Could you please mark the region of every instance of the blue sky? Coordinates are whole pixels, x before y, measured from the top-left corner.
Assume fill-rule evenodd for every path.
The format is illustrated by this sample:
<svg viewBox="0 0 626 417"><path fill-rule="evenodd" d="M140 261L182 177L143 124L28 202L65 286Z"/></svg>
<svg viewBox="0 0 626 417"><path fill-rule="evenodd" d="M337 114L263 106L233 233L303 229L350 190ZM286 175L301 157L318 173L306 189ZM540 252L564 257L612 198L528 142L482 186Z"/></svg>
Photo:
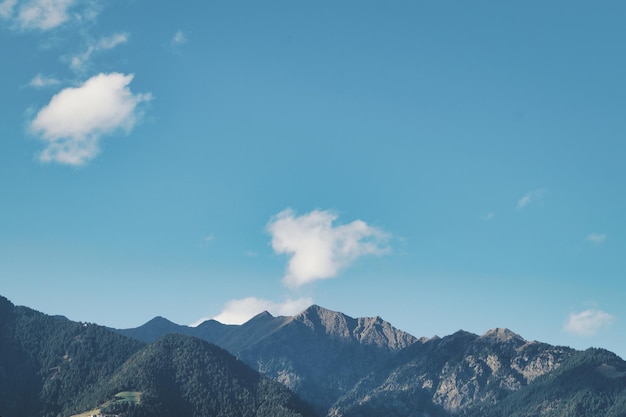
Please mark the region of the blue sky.
<svg viewBox="0 0 626 417"><path fill-rule="evenodd" d="M495 2L352 1L338 2L195 2L71 0L1 0L0 5L0 46L2 53L0 113L0 293L18 304L79 320L121 328L138 326L158 314L185 325L210 317L234 323L268 308L273 314L293 314L313 303L354 316L379 316L417 336L447 335L461 328L480 334L494 327L507 327L530 339L582 348L599 345L626 357L626 252L625 75L626 5L622 1Z"/></svg>

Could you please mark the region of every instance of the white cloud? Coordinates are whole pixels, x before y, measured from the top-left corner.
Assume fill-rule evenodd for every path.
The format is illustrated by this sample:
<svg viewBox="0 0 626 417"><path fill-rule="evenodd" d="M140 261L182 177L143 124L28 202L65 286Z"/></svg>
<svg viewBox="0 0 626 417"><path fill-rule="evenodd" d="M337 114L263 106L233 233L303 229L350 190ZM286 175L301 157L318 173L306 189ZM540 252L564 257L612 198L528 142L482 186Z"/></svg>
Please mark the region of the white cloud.
<svg viewBox="0 0 626 417"><path fill-rule="evenodd" d="M491 220L495 218L495 212L488 212L488 213L484 215L483 219L486 220Z"/></svg>
<svg viewBox="0 0 626 417"><path fill-rule="evenodd" d="M40 110L30 125L31 131L40 136L47 146L39 156L40 161L74 165L82 165L99 153L99 140L104 135L111 134L119 130L130 132L140 116L137 106L141 103L151 100L151 94L133 94L128 87L134 76L117 73L106 74L102 73L89 79L78 87L65 89L55 95L47 106Z"/></svg>
<svg viewBox="0 0 626 417"><path fill-rule="evenodd" d="M282 302L277 303L267 300L254 297L246 297L248 298L228 301L221 313L212 318L224 324L242 324L261 312L266 311L275 316L290 316L299 313L314 303L310 297L306 297L295 299L288 299ZM204 318L192 323L191 326L196 326L208 319Z"/></svg>
<svg viewBox="0 0 626 417"><path fill-rule="evenodd" d="M103 37L97 42L96 47L99 50L104 50L111 49L115 47L120 44L127 43L129 34L125 33L117 33L107 37Z"/></svg>
<svg viewBox="0 0 626 417"><path fill-rule="evenodd" d="M545 194L545 189L538 189L525 194L522 198L518 200L517 207L518 209L522 209L526 207L532 203L541 202L544 194Z"/></svg>
<svg viewBox="0 0 626 417"><path fill-rule="evenodd" d="M179 45L183 44L187 42L187 39L185 35L182 31L178 30L174 35L171 41L171 45L176 46L174 45Z"/></svg>
<svg viewBox="0 0 626 417"><path fill-rule="evenodd" d="M59 26L69 20L68 9L76 2L73 0L32 0L26 2L21 6L17 16L20 26L24 29L33 29L48 30Z"/></svg>
<svg viewBox="0 0 626 417"><path fill-rule="evenodd" d="M44 31L56 28L64 24L69 21L82 22L86 20L94 20L100 11L101 7L99 0L4 0L0 2L0 18L8 20L14 29L29 30L40 30Z"/></svg>
<svg viewBox="0 0 626 417"><path fill-rule="evenodd" d="M606 234L593 232L589 234L586 238L586 240L594 244L598 245L603 243L606 239Z"/></svg>
<svg viewBox="0 0 626 417"><path fill-rule="evenodd" d="M12 16L14 7L17 3L17 0L5 0L0 3L0 17L5 18L3 19L8 19Z"/></svg>
<svg viewBox="0 0 626 417"><path fill-rule="evenodd" d="M59 80L52 77L45 76L41 74L37 74L29 83L29 86L37 88L41 88L55 86L61 83Z"/></svg>
<svg viewBox="0 0 626 417"><path fill-rule="evenodd" d="M596 335L601 328L610 326L614 322L615 317L601 310L588 309L579 313L570 313L568 320L565 324L563 330L574 335L587 337Z"/></svg>
<svg viewBox="0 0 626 417"><path fill-rule="evenodd" d="M94 53L112 49L119 45L127 42L129 35L126 33L117 33L107 37L100 38L97 42L91 43L83 53L73 56L70 61L70 66L75 70L79 71L85 69L88 61Z"/></svg>
<svg viewBox="0 0 626 417"><path fill-rule="evenodd" d="M268 224L267 229L272 236L272 247L277 254L287 254L291 256L283 282L290 287L298 287L317 280L331 278L337 275L340 269L345 268L358 258L365 255L373 254L378 255L389 251L388 241L389 235L381 230L371 226L360 220L344 225L332 226L338 215L328 211L316 210L301 216L296 216L292 210L287 209L275 216Z"/></svg>

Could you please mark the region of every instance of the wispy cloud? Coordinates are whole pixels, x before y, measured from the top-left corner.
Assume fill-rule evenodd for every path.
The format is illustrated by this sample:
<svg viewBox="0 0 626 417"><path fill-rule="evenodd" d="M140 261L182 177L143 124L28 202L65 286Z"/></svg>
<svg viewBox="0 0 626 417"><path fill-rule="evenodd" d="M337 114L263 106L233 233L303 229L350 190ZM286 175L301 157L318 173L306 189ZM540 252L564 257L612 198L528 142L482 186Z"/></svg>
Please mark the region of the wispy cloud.
<svg viewBox="0 0 626 417"><path fill-rule="evenodd" d="M47 31L58 27L71 20L79 21L93 19L97 14L99 10L98 2L93 0L5 0L0 3L0 18L7 20L14 29L25 30L36 30Z"/></svg>
<svg viewBox="0 0 626 417"><path fill-rule="evenodd" d="M606 234L593 232L589 234L586 238L586 240L594 244L599 245L605 242L606 238Z"/></svg>
<svg viewBox="0 0 626 417"><path fill-rule="evenodd" d="M517 203L517 209L524 209L532 203L540 203L543 201L543 197L545 193L545 189L537 189L529 192L519 199Z"/></svg>
<svg viewBox="0 0 626 417"><path fill-rule="evenodd" d="M212 234L208 234L202 238L200 245L202 247L207 247L212 244L215 239L215 236Z"/></svg>
<svg viewBox="0 0 626 417"><path fill-rule="evenodd" d="M185 44L187 42L187 38L185 34L180 30L178 30L174 35L171 40L171 45L173 46Z"/></svg>
<svg viewBox="0 0 626 417"><path fill-rule="evenodd" d="M151 94L133 94L128 87L134 76L117 73L106 74L102 73L91 78L78 87L64 89L53 97L48 105L40 110L30 125L30 129L46 143L46 147L38 158L43 162L54 162L71 165L83 165L98 154L100 137L121 130L128 133L132 130L141 114L138 110L140 103L151 100Z"/></svg>
<svg viewBox="0 0 626 417"><path fill-rule="evenodd" d="M70 64L71 68L77 71L81 71L85 69L92 55L98 52L112 49L121 44L128 42L129 35L126 33L117 33L110 36L100 38L98 41L90 43L87 48L83 53L73 56L70 60Z"/></svg>
<svg viewBox="0 0 626 417"><path fill-rule="evenodd" d="M266 228L272 236L272 247L277 254L288 254L290 258L283 282L290 287L298 287L317 280L331 278L337 275L340 270L348 266L358 258L365 255L379 255L387 252L391 249L388 245L389 234L360 220L344 225L334 226L333 222L337 219L337 215L329 211L316 210L298 217L291 209L287 209L273 217Z"/></svg>
<svg viewBox="0 0 626 417"><path fill-rule="evenodd" d="M277 303L272 301L253 297L247 297L247 298L228 301L222 311L217 315L211 318L225 324L242 324L261 312L266 311L275 316L287 316L297 314L313 304L312 298L308 297L293 299L288 299L282 302ZM190 325L196 326L207 320L207 318L203 318Z"/></svg>
<svg viewBox="0 0 626 417"><path fill-rule="evenodd" d="M37 88L41 88L57 86L60 82L59 80L53 77L45 76L41 74L37 74L29 83L29 86Z"/></svg>
<svg viewBox="0 0 626 417"><path fill-rule="evenodd" d="M22 28L27 29L33 29L48 30L56 27L66 22L69 18L68 9L76 2L73 0L33 0L24 3L21 7L18 14L18 20Z"/></svg>
<svg viewBox="0 0 626 417"><path fill-rule="evenodd" d="M610 326L615 321L615 317L603 311L594 309L588 309L578 313L570 313L568 320L565 324L563 330L568 333L578 336L588 337L596 335L600 329Z"/></svg>
<svg viewBox="0 0 626 417"><path fill-rule="evenodd" d="M484 220L491 220L495 218L495 212L491 211L491 212L486 213L483 217Z"/></svg>
<svg viewBox="0 0 626 417"><path fill-rule="evenodd" d="M12 16L14 8L17 3L17 0L5 0L1 2L0 3L0 17L5 19L9 19Z"/></svg>

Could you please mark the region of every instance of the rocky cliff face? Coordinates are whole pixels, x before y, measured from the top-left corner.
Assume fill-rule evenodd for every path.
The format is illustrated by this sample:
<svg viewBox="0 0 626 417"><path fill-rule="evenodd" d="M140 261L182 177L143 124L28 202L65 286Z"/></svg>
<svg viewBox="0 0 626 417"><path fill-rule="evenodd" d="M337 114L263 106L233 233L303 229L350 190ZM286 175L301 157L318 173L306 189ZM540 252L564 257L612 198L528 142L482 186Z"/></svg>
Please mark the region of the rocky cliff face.
<svg viewBox="0 0 626 417"><path fill-rule="evenodd" d="M494 404L509 394L526 386L538 377L554 370L575 352L571 349L528 341L507 329L493 329L481 336L461 331L443 338L434 338L423 343L413 345L403 351L395 360L395 365L380 384L376 380L362 381L364 386L339 399L328 413L333 416L345 416L358 415L366 410L404 415L411 415L401 411L411 409L433 415L459 414L479 404ZM398 393L402 393L403 402L397 403ZM389 409L395 401L397 407Z"/></svg>
<svg viewBox="0 0 626 417"><path fill-rule="evenodd" d="M395 328L389 323L378 317L353 318L338 312L325 309L316 305L314 305L289 320L293 322L301 322L314 333L323 334L349 342L365 346L371 346L383 350L398 351L415 343L418 339L411 335Z"/></svg>
<svg viewBox="0 0 626 417"><path fill-rule="evenodd" d="M354 318L314 305L297 315L289 318L270 334L239 352L240 358L263 373L277 379L298 393L304 399L316 405L319 413L325 414L335 401L367 375L378 370L399 351L417 342L416 338L395 328L380 318Z"/></svg>

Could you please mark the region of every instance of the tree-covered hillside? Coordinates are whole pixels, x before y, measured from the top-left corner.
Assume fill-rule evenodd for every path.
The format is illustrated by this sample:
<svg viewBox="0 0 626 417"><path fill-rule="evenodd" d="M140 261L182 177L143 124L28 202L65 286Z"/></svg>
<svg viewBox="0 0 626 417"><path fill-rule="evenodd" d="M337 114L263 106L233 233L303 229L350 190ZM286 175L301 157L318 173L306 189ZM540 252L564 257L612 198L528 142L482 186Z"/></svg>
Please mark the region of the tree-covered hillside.
<svg viewBox="0 0 626 417"><path fill-rule="evenodd" d="M121 391L141 391L141 404L134 406L113 408L106 411L112 413L127 412L127 416L156 417L165 417L174 415L195 417L212 416L220 417L267 416L282 417L315 416L311 409L284 386L279 383L262 376L221 348L196 338L180 335L170 334L143 349L128 360L105 386L99 389L102 401Z"/></svg>
<svg viewBox="0 0 626 417"><path fill-rule="evenodd" d="M19 417L66 417L92 410L100 410L130 417L134 416L155 417L163 416L194 417L226 416L283 417L314 416L310 408L283 385L263 377L225 351L204 341L190 337L170 335L150 345L145 344L93 324L77 323L65 319L52 317L24 307L17 307L0 296L0 416ZM136 399L133 401L112 401L123 392Z"/></svg>
<svg viewBox="0 0 626 417"><path fill-rule="evenodd" d="M52 417L69 414L84 407L89 400L84 396L92 386L110 378L119 367L133 354L143 347L142 343L111 332L104 328L93 324L78 323L45 315L25 307L16 307L5 298L0 297L0 415L22 417Z"/></svg>

